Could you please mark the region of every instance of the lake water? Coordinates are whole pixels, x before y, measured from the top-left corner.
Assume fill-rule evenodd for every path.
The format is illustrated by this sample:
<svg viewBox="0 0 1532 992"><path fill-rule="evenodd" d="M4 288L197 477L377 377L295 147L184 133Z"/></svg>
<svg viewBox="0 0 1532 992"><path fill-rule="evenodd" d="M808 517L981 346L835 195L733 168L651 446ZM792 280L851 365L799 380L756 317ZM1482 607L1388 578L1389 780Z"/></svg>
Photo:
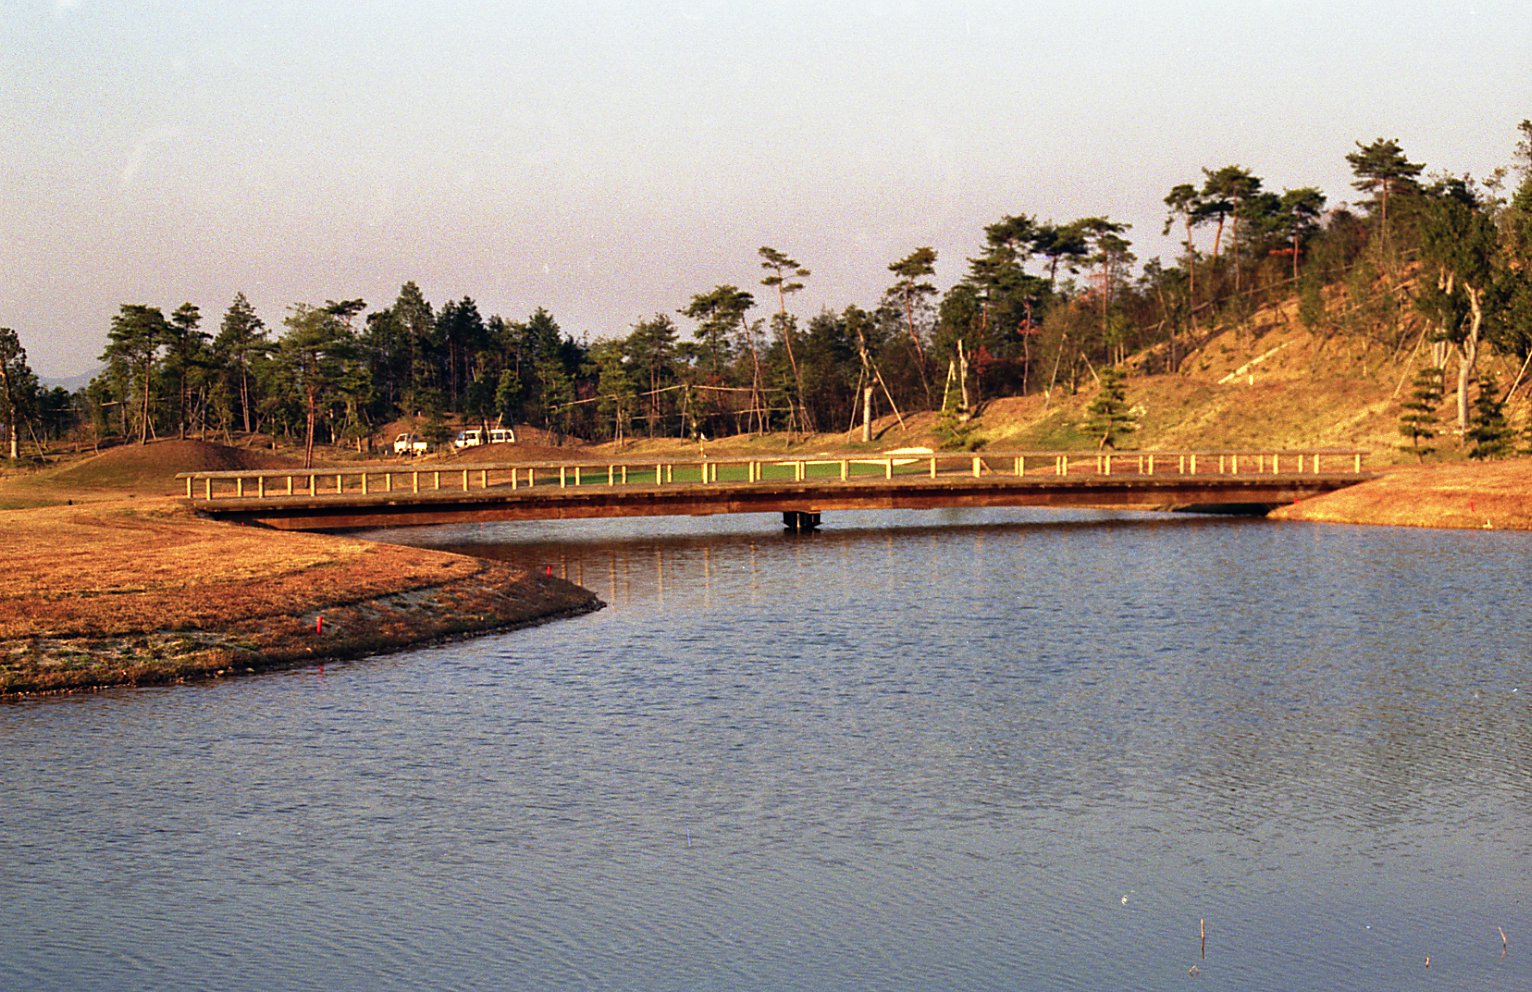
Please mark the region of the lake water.
<svg viewBox="0 0 1532 992"><path fill-rule="evenodd" d="M1191 517L979 511L827 515L825 532L792 538L770 517L525 524L380 534L553 568L597 591L611 606L583 619L365 661L198 685L0 705L0 989L524 989L537 990L934 989L1521 990L1532 977L1532 535L1328 527Z"/></svg>

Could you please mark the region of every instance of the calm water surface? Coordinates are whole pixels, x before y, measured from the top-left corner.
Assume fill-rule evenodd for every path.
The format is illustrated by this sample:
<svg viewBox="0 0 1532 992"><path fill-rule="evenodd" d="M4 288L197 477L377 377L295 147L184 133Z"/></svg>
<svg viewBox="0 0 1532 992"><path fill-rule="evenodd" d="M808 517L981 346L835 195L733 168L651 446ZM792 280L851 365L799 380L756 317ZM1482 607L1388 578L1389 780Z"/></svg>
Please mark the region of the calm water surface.
<svg viewBox="0 0 1532 992"><path fill-rule="evenodd" d="M196 686L30 701L0 709L0 989L1240 989L1529 989L1532 972L1532 535L1295 526L1212 519L988 511L938 514L832 514L818 536L784 537L771 517L514 525L381 534L552 568L596 590L611 606L593 617L380 659Z"/></svg>

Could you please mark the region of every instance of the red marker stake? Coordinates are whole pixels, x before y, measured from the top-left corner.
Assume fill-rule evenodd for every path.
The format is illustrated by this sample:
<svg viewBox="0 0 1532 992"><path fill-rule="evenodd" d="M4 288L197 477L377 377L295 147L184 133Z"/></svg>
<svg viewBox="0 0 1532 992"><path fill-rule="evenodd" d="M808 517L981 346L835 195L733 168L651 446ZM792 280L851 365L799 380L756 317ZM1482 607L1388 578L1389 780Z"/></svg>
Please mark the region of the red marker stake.
<svg viewBox="0 0 1532 992"><path fill-rule="evenodd" d="M323 635L323 619L321 614L316 617L316 625L315 629L316 635Z"/></svg>

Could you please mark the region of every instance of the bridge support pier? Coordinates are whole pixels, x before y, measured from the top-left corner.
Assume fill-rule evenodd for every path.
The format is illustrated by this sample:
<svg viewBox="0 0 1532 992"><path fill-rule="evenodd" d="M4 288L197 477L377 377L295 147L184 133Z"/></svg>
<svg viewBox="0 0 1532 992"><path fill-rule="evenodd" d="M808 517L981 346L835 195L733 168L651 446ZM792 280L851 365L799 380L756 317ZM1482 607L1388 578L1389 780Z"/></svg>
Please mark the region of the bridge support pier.
<svg viewBox="0 0 1532 992"><path fill-rule="evenodd" d="M794 532L811 532L817 529L821 521L821 513L814 511L793 511L783 511L783 523L786 530Z"/></svg>

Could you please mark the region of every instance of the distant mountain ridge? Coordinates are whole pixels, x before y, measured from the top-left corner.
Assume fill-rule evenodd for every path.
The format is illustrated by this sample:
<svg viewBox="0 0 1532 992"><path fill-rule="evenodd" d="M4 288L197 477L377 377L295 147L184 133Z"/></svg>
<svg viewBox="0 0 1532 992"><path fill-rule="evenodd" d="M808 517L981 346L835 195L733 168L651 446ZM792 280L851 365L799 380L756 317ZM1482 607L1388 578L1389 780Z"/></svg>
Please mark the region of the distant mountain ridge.
<svg viewBox="0 0 1532 992"><path fill-rule="evenodd" d="M87 386L103 369L99 368L95 370L66 377L38 376L39 384L46 389L63 388L68 392L73 393Z"/></svg>

